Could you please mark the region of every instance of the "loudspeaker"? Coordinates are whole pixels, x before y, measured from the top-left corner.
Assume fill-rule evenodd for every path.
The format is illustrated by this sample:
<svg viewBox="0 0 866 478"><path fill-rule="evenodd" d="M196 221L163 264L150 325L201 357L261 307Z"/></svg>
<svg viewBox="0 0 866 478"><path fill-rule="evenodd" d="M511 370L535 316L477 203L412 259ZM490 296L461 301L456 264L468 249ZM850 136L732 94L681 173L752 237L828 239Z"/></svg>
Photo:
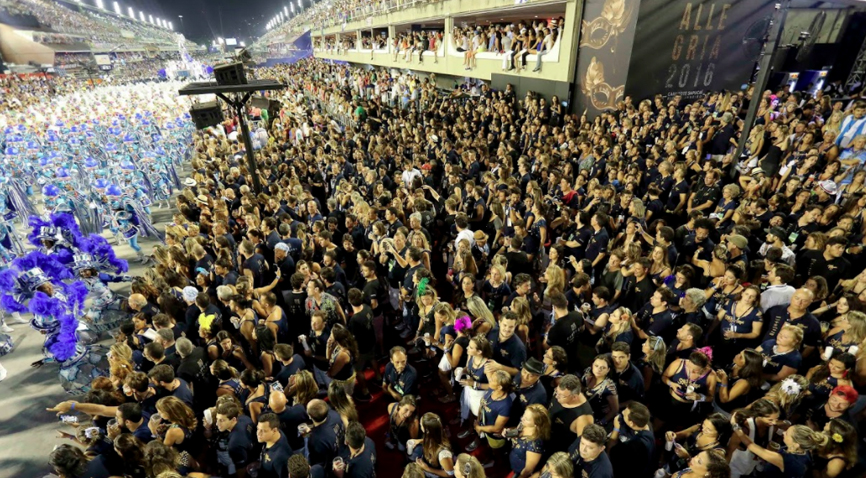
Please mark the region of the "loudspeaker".
<svg viewBox="0 0 866 478"><path fill-rule="evenodd" d="M197 129L202 129L220 124L223 120L223 114L218 102L214 101L213 102L201 103L192 106L189 113L193 120Z"/></svg>
<svg viewBox="0 0 866 478"><path fill-rule="evenodd" d="M214 76L219 86L232 85L243 85L248 84L245 74L243 64L239 62L231 63L220 65L214 67Z"/></svg>
<svg viewBox="0 0 866 478"><path fill-rule="evenodd" d="M267 109L269 118L273 119L277 116L282 106L280 102L275 100L269 100L268 98L261 96L254 96L251 98L250 105L253 107L261 109Z"/></svg>
<svg viewBox="0 0 866 478"><path fill-rule="evenodd" d="M269 99L263 96L252 96L249 104L253 107L263 109L268 109L270 101Z"/></svg>

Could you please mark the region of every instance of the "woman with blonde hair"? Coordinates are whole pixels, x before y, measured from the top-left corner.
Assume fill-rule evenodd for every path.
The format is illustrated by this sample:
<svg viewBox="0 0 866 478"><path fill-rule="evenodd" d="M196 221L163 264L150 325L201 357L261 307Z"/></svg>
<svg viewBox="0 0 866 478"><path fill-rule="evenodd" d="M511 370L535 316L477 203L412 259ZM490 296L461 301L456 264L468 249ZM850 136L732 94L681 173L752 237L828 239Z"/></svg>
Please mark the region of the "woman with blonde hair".
<svg viewBox="0 0 866 478"><path fill-rule="evenodd" d="M791 418L796 411L801 402L808 392L809 380L799 374L795 374L789 376L784 380L772 386L766 394L764 398L773 402L779 407L780 413L780 419L785 420Z"/></svg>
<svg viewBox="0 0 866 478"><path fill-rule="evenodd" d="M732 417L734 433L745 446L747 450L766 462L762 475L769 476L801 477L806 475L811 464L810 452L825 447L828 443L829 437L822 432L816 432L803 425L794 425L788 428L783 437L783 442L785 446L775 451L757 445L750 437L745 434L740 426L735 424L734 418Z"/></svg>
<svg viewBox="0 0 866 478"><path fill-rule="evenodd" d="M574 468L574 464L567 452L557 452L550 456L541 471L540 478L570 478L573 476Z"/></svg>
<svg viewBox="0 0 866 478"><path fill-rule="evenodd" d="M764 379L771 383L779 382L797 372L802 362L802 357L800 350L804 335L803 329L795 325L784 324L775 339L767 340L755 349L765 356L764 367Z"/></svg>
<svg viewBox="0 0 866 478"><path fill-rule="evenodd" d="M475 334L480 333L485 334L496 326L496 320L492 313L482 299L477 295L473 295L467 299L466 303L469 314L473 317L473 326Z"/></svg>
<svg viewBox="0 0 866 478"><path fill-rule="evenodd" d="M555 292L563 293L566 285L566 279L564 271L558 265L550 265L545 272L545 277L547 285L544 291L545 299L549 298L550 295Z"/></svg>
<svg viewBox="0 0 866 478"><path fill-rule="evenodd" d="M601 330L603 334L596 344L596 351L598 354L609 353L614 342L623 342L630 345L634 339L634 334L631 323L634 316L628 308L624 307L620 307L609 314L602 314L599 318L594 326L590 325L590 333L596 333Z"/></svg>
<svg viewBox="0 0 866 478"><path fill-rule="evenodd" d="M457 478L487 478L482 465L477 458L466 453L458 455L454 469L454 476Z"/></svg>
<svg viewBox="0 0 866 478"><path fill-rule="evenodd" d="M312 373L307 370L302 370L290 378L289 383L289 389L286 394L293 397L293 405L305 405L317 397L319 389L318 385Z"/></svg>
<svg viewBox="0 0 866 478"><path fill-rule="evenodd" d="M158 400L156 404L157 414L152 416L148 423L148 427L153 435L162 441L164 445L174 447L181 456L181 465L190 468L194 467L195 462L189 451L193 445L192 439L198 424L194 411L187 405L179 399L173 396L167 396Z"/></svg>
<svg viewBox="0 0 866 478"><path fill-rule="evenodd" d="M526 409L521 417L516 436L512 438L512 449L509 455L510 465L514 478L527 478L533 475L544 453L544 442L550 438L550 432L551 424L548 411L542 404L531 404ZM506 435L510 434L506 430Z"/></svg>
<svg viewBox="0 0 866 478"><path fill-rule="evenodd" d="M524 344L529 344L529 336L530 330L529 325L532 319L532 313L529 302L527 298L518 296L519 297L514 298L510 307L510 311L516 313L518 325L515 332Z"/></svg>

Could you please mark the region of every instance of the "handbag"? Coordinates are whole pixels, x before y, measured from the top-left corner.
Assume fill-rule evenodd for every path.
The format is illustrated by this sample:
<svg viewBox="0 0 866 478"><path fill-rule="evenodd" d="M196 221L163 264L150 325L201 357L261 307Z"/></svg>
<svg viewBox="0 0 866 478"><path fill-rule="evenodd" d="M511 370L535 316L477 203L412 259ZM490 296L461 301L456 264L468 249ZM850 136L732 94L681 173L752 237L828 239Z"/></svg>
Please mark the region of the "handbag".
<svg viewBox="0 0 866 478"><path fill-rule="evenodd" d="M452 367L447 357L447 353L444 353L441 358L438 367L438 369L444 372L448 372L452 370Z"/></svg>

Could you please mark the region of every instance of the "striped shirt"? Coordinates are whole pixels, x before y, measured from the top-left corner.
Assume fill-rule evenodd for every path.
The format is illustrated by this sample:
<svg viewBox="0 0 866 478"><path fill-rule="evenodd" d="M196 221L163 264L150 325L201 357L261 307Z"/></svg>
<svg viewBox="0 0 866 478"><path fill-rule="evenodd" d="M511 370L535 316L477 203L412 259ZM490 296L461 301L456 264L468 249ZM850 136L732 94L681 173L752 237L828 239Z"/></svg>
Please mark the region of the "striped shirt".
<svg viewBox="0 0 866 478"><path fill-rule="evenodd" d="M837 135L836 144L843 148L848 148L853 140L856 136L866 134L866 116L858 119L851 114L845 117L841 124L838 136Z"/></svg>

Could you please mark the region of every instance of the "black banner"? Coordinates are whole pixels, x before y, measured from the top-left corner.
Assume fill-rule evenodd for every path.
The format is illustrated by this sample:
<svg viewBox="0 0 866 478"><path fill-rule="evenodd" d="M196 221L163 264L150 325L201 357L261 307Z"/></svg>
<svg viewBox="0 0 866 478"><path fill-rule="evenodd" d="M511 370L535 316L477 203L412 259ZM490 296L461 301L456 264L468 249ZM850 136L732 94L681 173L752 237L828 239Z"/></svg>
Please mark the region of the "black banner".
<svg viewBox="0 0 866 478"><path fill-rule="evenodd" d="M638 101L661 93L666 99L680 94L684 99L693 99L709 91L738 90L749 81L759 54L775 2L762 0L695 1L677 0L641 0L625 91Z"/></svg>

